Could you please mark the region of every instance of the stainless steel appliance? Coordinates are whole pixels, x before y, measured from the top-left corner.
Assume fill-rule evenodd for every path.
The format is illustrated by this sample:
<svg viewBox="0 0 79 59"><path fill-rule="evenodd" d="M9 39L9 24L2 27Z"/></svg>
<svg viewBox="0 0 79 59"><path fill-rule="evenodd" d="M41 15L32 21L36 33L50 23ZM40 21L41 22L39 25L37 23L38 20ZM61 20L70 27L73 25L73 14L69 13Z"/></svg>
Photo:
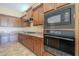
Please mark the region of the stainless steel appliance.
<svg viewBox="0 0 79 59"><path fill-rule="evenodd" d="M58 9L54 11L52 11L45 13L44 18L45 16L45 21L44 22L45 26L45 30L47 27L47 29L54 28L58 29L61 28L74 28L74 14L75 10L74 6L75 8L74 4L60 9Z"/></svg>
<svg viewBox="0 0 79 59"><path fill-rule="evenodd" d="M52 11L45 13L44 29L44 44L45 50L52 54L57 55L67 56L70 55L75 55L75 37L74 26L75 22L74 19L75 7L74 9L75 5L74 4L70 4L72 5L69 5L60 9L53 11Z"/></svg>

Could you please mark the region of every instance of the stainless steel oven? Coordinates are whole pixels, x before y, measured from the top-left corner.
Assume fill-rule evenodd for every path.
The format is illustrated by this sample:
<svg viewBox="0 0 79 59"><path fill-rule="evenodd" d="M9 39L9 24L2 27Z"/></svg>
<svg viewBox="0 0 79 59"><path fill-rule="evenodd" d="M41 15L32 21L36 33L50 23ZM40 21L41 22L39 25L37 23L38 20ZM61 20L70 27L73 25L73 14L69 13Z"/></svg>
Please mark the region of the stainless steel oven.
<svg viewBox="0 0 79 59"><path fill-rule="evenodd" d="M60 37L56 36L53 36L45 34L44 37L44 46L45 50L52 54L59 56L69 56L70 54L70 56L75 54L75 44L73 39Z"/></svg>

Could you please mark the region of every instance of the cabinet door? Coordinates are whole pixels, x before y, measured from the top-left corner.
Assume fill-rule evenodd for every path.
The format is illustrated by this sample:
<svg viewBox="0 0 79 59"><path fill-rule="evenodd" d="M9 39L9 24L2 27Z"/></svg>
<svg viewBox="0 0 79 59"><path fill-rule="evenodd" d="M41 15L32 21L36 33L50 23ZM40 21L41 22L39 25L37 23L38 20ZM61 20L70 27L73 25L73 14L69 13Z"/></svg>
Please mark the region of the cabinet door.
<svg viewBox="0 0 79 59"><path fill-rule="evenodd" d="M17 19L15 19L14 23L14 27L17 27Z"/></svg>
<svg viewBox="0 0 79 59"><path fill-rule="evenodd" d="M38 16L38 10L37 9L33 11L33 21L34 25L38 25L39 21L37 20L39 19Z"/></svg>
<svg viewBox="0 0 79 59"><path fill-rule="evenodd" d="M23 43L26 47L27 40L26 39L26 35L23 35L22 41L23 39Z"/></svg>
<svg viewBox="0 0 79 59"><path fill-rule="evenodd" d="M29 36L29 47L33 52L34 41L33 42L33 37L31 36Z"/></svg>
<svg viewBox="0 0 79 59"><path fill-rule="evenodd" d="M43 51L43 42L41 38L39 38L35 37L34 42L34 51L37 55L41 56Z"/></svg>
<svg viewBox="0 0 79 59"><path fill-rule="evenodd" d="M21 27L22 23L21 19L16 19L15 23L16 25L16 27Z"/></svg>
<svg viewBox="0 0 79 59"><path fill-rule="evenodd" d="M33 37L34 43L34 53L38 54L37 51L37 40L36 39L38 38Z"/></svg>
<svg viewBox="0 0 79 59"><path fill-rule="evenodd" d="M11 27L15 27L16 23L15 25L16 18L14 18L10 17L9 19L8 26Z"/></svg>
<svg viewBox="0 0 79 59"><path fill-rule="evenodd" d="M19 34L19 40L18 38L19 42L20 42L25 45L24 41L25 43L25 36L23 34Z"/></svg>
<svg viewBox="0 0 79 59"><path fill-rule="evenodd" d="M29 35L25 35L26 39L25 40L25 46L29 48L30 50L30 42Z"/></svg>
<svg viewBox="0 0 79 59"><path fill-rule="evenodd" d="M21 43L23 43L22 36L22 34L19 34L18 42L19 41Z"/></svg>
<svg viewBox="0 0 79 59"><path fill-rule="evenodd" d="M33 13L34 25L42 25L43 23L44 18L43 14L44 12L43 8L43 4L40 5L40 6L34 9Z"/></svg>
<svg viewBox="0 0 79 59"><path fill-rule="evenodd" d="M39 12L38 18L39 18L38 20L39 22L38 21L39 25L43 25L44 19L44 14L43 16L44 10L43 9L43 5L42 5L37 9L39 10L38 14Z"/></svg>
<svg viewBox="0 0 79 59"><path fill-rule="evenodd" d="M44 12L51 11L49 10L55 9L54 3L44 3Z"/></svg>
<svg viewBox="0 0 79 59"><path fill-rule="evenodd" d="M25 46L28 47L28 36L26 34L24 40L25 42Z"/></svg>
<svg viewBox="0 0 79 59"><path fill-rule="evenodd" d="M20 19L18 19L18 27L21 27L22 25L22 20Z"/></svg>
<svg viewBox="0 0 79 59"><path fill-rule="evenodd" d="M37 55L42 55L42 42L40 38L39 37L37 41L36 39L36 43L37 47L36 46L37 51L36 49Z"/></svg>
<svg viewBox="0 0 79 59"><path fill-rule="evenodd" d="M24 19L22 19L22 27L26 27L26 23Z"/></svg>
<svg viewBox="0 0 79 59"><path fill-rule="evenodd" d="M70 3L56 3L55 6L56 8L60 8Z"/></svg>
<svg viewBox="0 0 79 59"><path fill-rule="evenodd" d="M9 18L5 16L2 16L1 19L1 26L5 27L8 26L8 20Z"/></svg>
<svg viewBox="0 0 79 59"><path fill-rule="evenodd" d="M26 43L28 44L26 45L29 49L33 51L33 45L34 45L33 41L32 36L27 35L26 37L28 38L26 40L28 41Z"/></svg>

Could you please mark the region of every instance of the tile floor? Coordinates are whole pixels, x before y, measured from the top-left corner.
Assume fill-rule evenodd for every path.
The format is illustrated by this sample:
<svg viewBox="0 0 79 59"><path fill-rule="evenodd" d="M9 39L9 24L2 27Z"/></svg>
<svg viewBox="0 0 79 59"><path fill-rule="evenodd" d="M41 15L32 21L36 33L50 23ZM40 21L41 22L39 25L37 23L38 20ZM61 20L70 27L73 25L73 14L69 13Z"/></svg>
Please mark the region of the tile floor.
<svg viewBox="0 0 79 59"><path fill-rule="evenodd" d="M37 56L35 54L31 52L28 48L24 47L23 45L18 42L14 42L10 43L3 45L0 46L0 56Z"/></svg>

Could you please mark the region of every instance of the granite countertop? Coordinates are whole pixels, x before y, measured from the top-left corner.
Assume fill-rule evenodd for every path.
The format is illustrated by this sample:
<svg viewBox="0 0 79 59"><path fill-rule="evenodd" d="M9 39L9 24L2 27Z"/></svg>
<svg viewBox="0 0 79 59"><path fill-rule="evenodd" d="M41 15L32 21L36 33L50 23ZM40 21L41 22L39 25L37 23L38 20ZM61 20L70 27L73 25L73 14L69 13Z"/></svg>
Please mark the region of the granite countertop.
<svg viewBox="0 0 79 59"><path fill-rule="evenodd" d="M21 34L34 36L38 37L43 38L43 33L39 32L28 32L24 31L21 31L17 32L12 32L8 33L4 32L0 32L0 35L4 35L11 34L16 34L20 33Z"/></svg>
<svg viewBox="0 0 79 59"><path fill-rule="evenodd" d="M43 38L43 33L37 32L20 32L20 34L22 34L34 36L38 37Z"/></svg>

